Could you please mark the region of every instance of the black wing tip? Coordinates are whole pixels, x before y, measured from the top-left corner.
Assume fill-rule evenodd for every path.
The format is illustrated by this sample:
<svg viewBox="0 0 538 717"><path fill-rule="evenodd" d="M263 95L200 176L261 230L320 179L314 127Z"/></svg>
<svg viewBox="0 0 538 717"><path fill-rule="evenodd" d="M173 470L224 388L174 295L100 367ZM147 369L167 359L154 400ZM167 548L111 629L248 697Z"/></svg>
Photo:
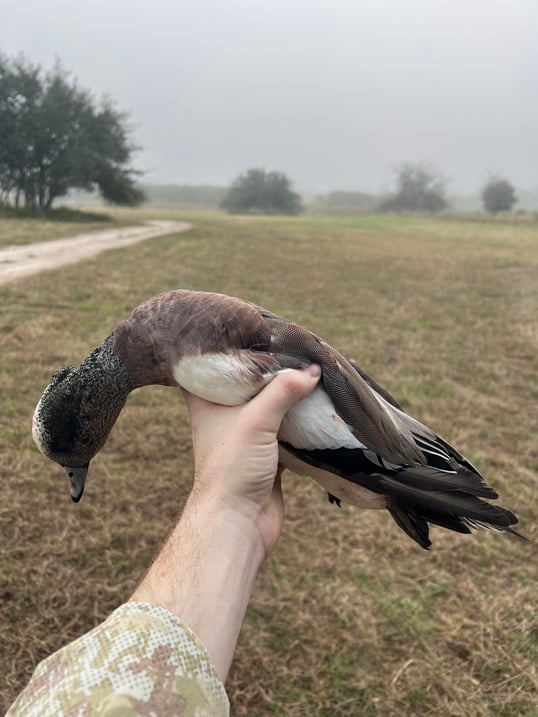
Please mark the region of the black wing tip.
<svg viewBox="0 0 538 717"><path fill-rule="evenodd" d="M410 487L428 492L433 491L445 493L453 492L464 493L478 497L494 500L499 498L499 494L485 482L481 476L472 472L460 465L448 470L439 466L425 465L415 465L411 466L404 466L397 470L395 474L402 483Z"/></svg>
<svg viewBox="0 0 538 717"><path fill-rule="evenodd" d="M515 536L519 539L529 543L533 542L531 539L520 533L514 529L510 527L507 527L502 530L505 532L507 532Z"/></svg>
<svg viewBox="0 0 538 717"><path fill-rule="evenodd" d="M451 502L447 501L447 512L423 506L412 505L393 499L388 507L389 512L399 527L424 549L429 549L432 544L429 538L429 523L457 532L467 534L472 533L472 529L487 529L498 532L505 532L527 542L531 542L528 538L517 531L512 526L518 523L517 516L507 509L479 501L475 498L469 512L473 516L458 514L449 508ZM477 502L479 508L483 508L484 517L477 518Z"/></svg>
<svg viewBox="0 0 538 717"><path fill-rule="evenodd" d="M483 528L498 532L505 532L515 536L515 537L526 542L532 542L531 540L515 529L511 526L518 524L518 518L510 511L501 508L501 510L505 512L507 517L505 521L500 521L496 523L489 523L485 522L483 523L477 522L477 524L473 524L473 520L469 522L470 526L477 529Z"/></svg>

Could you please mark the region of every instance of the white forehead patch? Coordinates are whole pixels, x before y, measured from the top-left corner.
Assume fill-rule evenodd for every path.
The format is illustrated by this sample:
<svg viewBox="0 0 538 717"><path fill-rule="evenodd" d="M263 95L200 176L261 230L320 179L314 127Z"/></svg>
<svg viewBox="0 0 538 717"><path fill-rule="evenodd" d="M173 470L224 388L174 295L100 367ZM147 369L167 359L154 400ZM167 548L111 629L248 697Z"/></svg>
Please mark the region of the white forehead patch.
<svg viewBox="0 0 538 717"><path fill-rule="evenodd" d="M34 441L41 452L46 455L44 447L44 443L42 435L42 424L39 415L42 400L41 398L35 409L32 420L32 436Z"/></svg>

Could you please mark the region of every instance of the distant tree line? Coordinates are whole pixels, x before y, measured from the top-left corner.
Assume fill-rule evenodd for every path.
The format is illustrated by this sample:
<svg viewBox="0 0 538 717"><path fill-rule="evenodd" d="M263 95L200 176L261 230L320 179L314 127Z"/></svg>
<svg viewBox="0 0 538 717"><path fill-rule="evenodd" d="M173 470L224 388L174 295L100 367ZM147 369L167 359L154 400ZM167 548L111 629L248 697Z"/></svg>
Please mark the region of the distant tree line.
<svg viewBox="0 0 538 717"><path fill-rule="evenodd" d="M424 163L405 163L396 170L396 188L394 192L382 198L359 192L350 192L336 191L316 197L316 205L322 208L362 211L399 212L404 211L430 213L436 213L448 208L449 203L447 198L445 181L438 171ZM494 174L487 182L481 193L482 203L485 211L493 213L511 210L517 200L514 187L509 181Z"/></svg>
<svg viewBox="0 0 538 717"><path fill-rule="evenodd" d="M0 55L0 203L9 203L48 211L56 199L65 195L72 188L90 191L97 189L105 200L117 204L136 205L144 199L143 193L135 181L138 173L128 166L137 148L131 140L127 117L107 99L96 102L89 91L82 89L58 63L48 72L20 57L12 59Z"/></svg>
<svg viewBox="0 0 538 717"><path fill-rule="evenodd" d="M57 63L49 72L21 57L11 59L0 54L0 203L49 211L55 200L71 191L98 192L105 200L115 204L136 205L145 199L145 193L137 181L139 173L130 166L134 154L138 149L132 140L128 117L108 99L97 100ZM291 180L282 172L252 167L236 178L229 187L174 185L147 186L146 190L152 202L197 206L218 206L232 213L298 214L303 209L300 195L293 190ZM425 163L406 163L397 169L395 191L383 198L360 192L335 191L317 197L317 205L328 210L400 212L405 211L434 213L448 207L445 182L440 173ZM513 185L504 178L492 175L483 189L481 196L484 210L494 213L511 210L517 200Z"/></svg>
<svg viewBox="0 0 538 717"><path fill-rule="evenodd" d="M157 205L170 204L179 206L222 207L236 213L246 212L275 213L296 213L299 197L294 192L295 200L289 198L290 180L280 173L278 177L286 179L281 185L283 189L281 194L267 191L269 173L264 170L252 169L236 178L233 188L211 185L142 185L147 201ZM364 192L339 190L318 195L308 203L321 211L363 212L437 212L449 207L443 178L427 165L409 163L396 170L396 191L385 197ZM481 196L484 209L488 212L510 211L517 200L514 188L510 182L497 176L491 176L482 191ZM286 200L281 202L281 196Z"/></svg>
<svg viewBox="0 0 538 717"><path fill-rule="evenodd" d="M149 202L159 205L170 204L181 206L222 207L236 213L248 212L271 213L296 213L299 196L292 192L291 200L289 195L291 183L283 174L277 172L280 182L281 193L271 190L270 172L252 168L237 178L231 188L212 185L144 185L143 189ZM449 206L443 179L432 169L422 163L414 164L407 163L396 171L396 190L386 197L363 192L347 191L334 191L317 196L309 202L310 206L323 211L362 212L396 212L405 211L426 213L441 211ZM488 212L510 211L516 201L515 190L510 182L497 176L491 176L480 194L484 208Z"/></svg>

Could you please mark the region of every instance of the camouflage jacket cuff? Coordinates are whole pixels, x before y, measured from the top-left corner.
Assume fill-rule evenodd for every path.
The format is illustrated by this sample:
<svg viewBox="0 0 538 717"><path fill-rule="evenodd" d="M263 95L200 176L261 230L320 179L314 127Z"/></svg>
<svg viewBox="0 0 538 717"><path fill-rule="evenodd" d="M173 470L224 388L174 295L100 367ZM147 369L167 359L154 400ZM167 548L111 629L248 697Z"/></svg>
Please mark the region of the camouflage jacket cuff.
<svg viewBox="0 0 538 717"><path fill-rule="evenodd" d="M57 717L64 714L86 716L94 714L152 716L189 714L198 717L226 717L230 714L227 695L205 649L193 632L174 615L163 608L141 602L129 602L116 609L108 619L86 634L52 654L38 665L31 680L7 713L10 717L35 715Z"/></svg>

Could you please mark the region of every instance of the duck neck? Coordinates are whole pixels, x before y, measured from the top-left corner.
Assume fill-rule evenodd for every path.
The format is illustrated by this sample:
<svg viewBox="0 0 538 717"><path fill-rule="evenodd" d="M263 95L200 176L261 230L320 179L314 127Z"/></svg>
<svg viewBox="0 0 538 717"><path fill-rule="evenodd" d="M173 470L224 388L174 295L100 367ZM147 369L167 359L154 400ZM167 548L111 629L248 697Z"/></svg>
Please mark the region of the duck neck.
<svg viewBox="0 0 538 717"><path fill-rule="evenodd" d="M126 320L121 322L103 344L103 350L112 351L116 360L121 364L126 373L131 390L142 386L153 385L175 386L177 383L170 368L175 350L172 340L164 338L156 342L155 335L159 333L155 328L154 323L150 327ZM105 350L104 344L110 342ZM166 332L162 332L166 337Z"/></svg>
<svg viewBox="0 0 538 717"><path fill-rule="evenodd" d="M129 373L124 363L114 350L114 331L103 341L100 346L90 353L81 365L79 371L90 373L93 381L97 380L100 385L101 392L109 392L109 397L123 406L129 393L137 386L130 378Z"/></svg>

